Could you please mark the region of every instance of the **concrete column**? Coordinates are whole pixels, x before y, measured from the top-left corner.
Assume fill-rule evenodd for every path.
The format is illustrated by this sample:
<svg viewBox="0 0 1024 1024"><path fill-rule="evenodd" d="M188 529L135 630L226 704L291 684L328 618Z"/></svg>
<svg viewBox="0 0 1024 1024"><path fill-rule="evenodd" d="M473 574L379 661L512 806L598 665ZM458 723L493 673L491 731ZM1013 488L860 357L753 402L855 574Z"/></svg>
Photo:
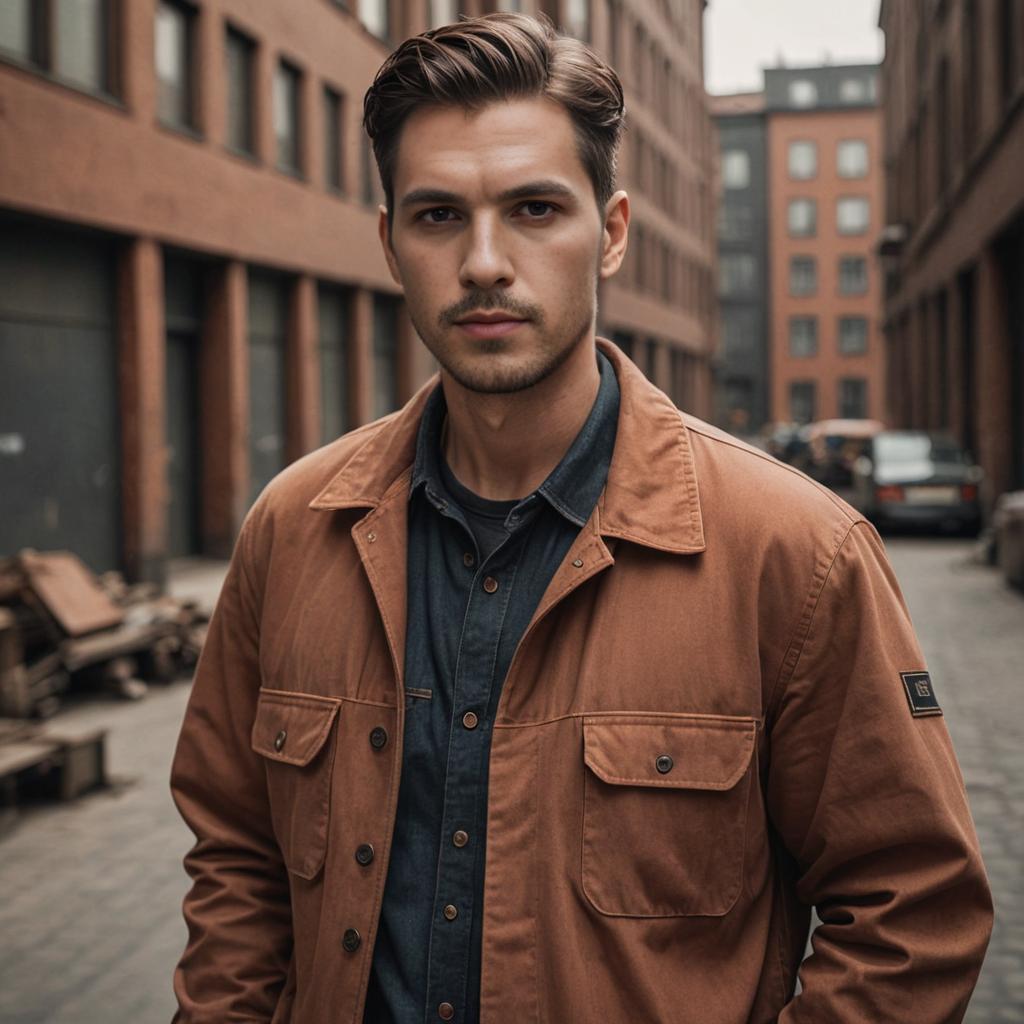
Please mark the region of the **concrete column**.
<svg viewBox="0 0 1024 1024"><path fill-rule="evenodd" d="M989 507L999 495L1010 488L1012 481L1012 428L1011 419L1012 397L1012 356L1009 330L1006 288L998 258L990 245L982 253L977 267L976 320L975 337L981 340L976 349L977 361L976 393L985 398L977 404L977 456L986 473L984 496Z"/></svg>
<svg viewBox="0 0 1024 1024"><path fill-rule="evenodd" d="M357 427L370 421L373 417L373 293L365 288L356 288L352 294L350 346L349 379L350 384L349 405L351 412L351 427Z"/></svg>
<svg viewBox="0 0 1024 1024"><path fill-rule="evenodd" d="M162 251L152 239L132 239L120 255L118 301L119 356L123 477L123 552L126 571L129 579L162 581L165 571L168 508L166 426L166 369Z"/></svg>
<svg viewBox="0 0 1024 1024"><path fill-rule="evenodd" d="M248 506L249 478L248 432L249 428L249 358L247 334L247 281L245 264L232 260L212 271L209 283L206 318L204 322L200 366L200 391L203 414L201 429L204 455L202 467L203 491L201 518L203 552L214 557L228 557Z"/></svg>
<svg viewBox="0 0 1024 1024"><path fill-rule="evenodd" d="M316 282L310 275L302 275L295 279L290 296L289 323L287 343L287 413L288 431L286 452L288 461L293 461L317 447L320 434L320 379Z"/></svg>

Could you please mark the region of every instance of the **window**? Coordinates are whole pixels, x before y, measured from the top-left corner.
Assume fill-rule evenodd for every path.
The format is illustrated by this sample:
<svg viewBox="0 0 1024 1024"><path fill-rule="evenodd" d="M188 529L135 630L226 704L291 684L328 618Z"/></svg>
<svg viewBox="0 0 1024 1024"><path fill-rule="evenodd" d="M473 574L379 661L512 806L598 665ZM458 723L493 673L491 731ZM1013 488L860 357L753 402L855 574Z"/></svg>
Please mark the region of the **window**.
<svg viewBox="0 0 1024 1024"><path fill-rule="evenodd" d="M57 0L56 9L54 71L60 77L74 84L93 90L105 90L107 86L107 66L106 49L108 17L105 0Z"/></svg>
<svg viewBox="0 0 1024 1024"><path fill-rule="evenodd" d="M750 183L750 158L747 151L740 149L731 149L723 152L722 161L722 175L724 187L728 189L746 189Z"/></svg>
<svg viewBox="0 0 1024 1024"><path fill-rule="evenodd" d="M789 288L791 296L807 296L815 294L817 290L817 271L816 258L809 256L793 256L790 261Z"/></svg>
<svg viewBox="0 0 1024 1024"><path fill-rule="evenodd" d="M375 295L373 303L374 408L374 417L378 418L395 410L398 406L397 367L397 326L398 301L389 296Z"/></svg>
<svg viewBox="0 0 1024 1024"><path fill-rule="evenodd" d="M788 151L788 169L789 177L794 180L805 180L814 178L817 173L817 144L812 141L794 141L789 144Z"/></svg>
<svg viewBox="0 0 1024 1024"><path fill-rule="evenodd" d="M844 418L864 418L867 414L867 381L862 378L846 378L839 381L839 417Z"/></svg>
<svg viewBox="0 0 1024 1024"><path fill-rule="evenodd" d="M866 103L869 99L869 79L862 77L850 77L841 80L839 88L839 98L841 103L848 104L857 104Z"/></svg>
<svg viewBox="0 0 1024 1024"><path fill-rule="evenodd" d="M816 104L818 97L818 90L815 82L803 79L790 81L788 88L788 95L790 104L795 107L810 107Z"/></svg>
<svg viewBox="0 0 1024 1024"><path fill-rule="evenodd" d="M718 236L721 241L734 242L744 241L752 237L753 231L753 212L749 206L739 205L726 201L720 204L718 210Z"/></svg>
<svg viewBox="0 0 1024 1024"><path fill-rule="evenodd" d="M300 174L300 131L299 102L301 78L300 72L292 66L282 61L276 68L273 85L273 118L276 143L276 164L279 170L294 174Z"/></svg>
<svg viewBox="0 0 1024 1024"><path fill-rule="evenodd" d="M564 28L567 33L583 41L589 41L590 29L590 23L589 0L564 0L563 4L564 16Z"/></svg>
<svg viewBox="0 0 1024 1024"><path fill-rule="evenodd" d="M846 256L839 259L839 292L843 295L861 295L867 292L868 285L867 258L857 256Z"/></svg>
<svg viewBox="0 0 1024 1024"><path fill-rule="evenodd" d="M328 85L323 88L324 144L324 184L330 191L341 192L343 185L342 162L343 158L342 135L342 96Z"/></svg>
<svg viewBox="0 0 1024 1024"><path fill-rule="evenodd" d="M789 234L793 237L808 237L816 234L816 201L811 199L796 199L789 202L787 216Z"/></svg>
<svg viewBox="0 0 1024 1024"><path fill-rule="evenodd" d="M837 229L840 234L847 235L863 234L868 230L869 222L869 206L868 199L863 197L844 197L837 200L836 212L837 216Z"/></svg>
<svg viewBox="0 0 1024 1024"><path fill-rule="evenodd" d="M456 22L458 18L458 0L429 0L428 7L429 28L436 28Z"/></svg>
<svg viewBox="0 0 1024 1024"><path fill-rule="evenodd" d="M748 294L754 290L756 284L757 262L754 256L748 253L725 253L719 257L719 295L724 296L732 296L742 294Z"/></svg>
<svg viewBox="0 0 1024 1024"><path fill-rule="evenodd" d="M388 0L358 0L359 17L365 27L372 33L383 40L388 40L390 33L390 29L388 5Z"/></svg>
<svg viewBox="0 0 1024 1024"><path fill-rule="evenodd" d="M8 54L27 61L33 60L35 56L35 47L34 43L35 31L33 14L34 10L33 0L4 0L0 5L0 53Z"/></svg>
<svg viewBox="0 0 1024 1024"><path fill-rule="evenodd" d="M794 358L809 358L817 355L818 343L817 317L798 316L789 318L789 355Z"/></svg>
<svg viewBox="0 0 1024 1024"><path fill-rule="evenodd" d="M867 318L859 316L844 316L839 318L839 352L843 355L861 355L866 353L868 342L868 323Z"/></svg>
<svg viewBox="0 0 1024 1024"><path fill-rule="evenodd" d="M496 8L499 12L514 13L521 12L522 8L522 0L498 0Z"/></svg>
<svg viewBox="0 0 1024 1024"><path fill-rule="evenodd" d="M789 384L789 414L790 420L799 423L809 423L815 419L816 396L816 384L812 381L794 381Z"/></svg>
<svg viewBox="0 0 1024 1024"><path fill-rule="evenodd" d="M866 177L868 172L868 147L866 141L854 139L840 141L837 146L837 172L840 177L853 179Z"/></svg>
<svg viewBox="0 0 1024 1024"><path fill-rule="evenodd" d="M321 397L321 442L328 443L349 429L348 398L349 379L347 370L349 309L347 292L331 286L320 285L318 289L318 309Z"/></svg>
<svg viewBox="0 0 1024 1024"><path fill-rule="evenodd" d="M189 129L194 127L192 76L192 43L194 13L183 5L161 0L155 18L155 57L157 84L157 110L160 121L166 125Z"/></svg>
<svg viewBox="0 0 1024 1024"><path fill-rule="evenodd" d="M227 126L227 146L238 152L252 154L254 150L253 139L253 72L255 45L249 38L229 27L226 32Z"/></svg>

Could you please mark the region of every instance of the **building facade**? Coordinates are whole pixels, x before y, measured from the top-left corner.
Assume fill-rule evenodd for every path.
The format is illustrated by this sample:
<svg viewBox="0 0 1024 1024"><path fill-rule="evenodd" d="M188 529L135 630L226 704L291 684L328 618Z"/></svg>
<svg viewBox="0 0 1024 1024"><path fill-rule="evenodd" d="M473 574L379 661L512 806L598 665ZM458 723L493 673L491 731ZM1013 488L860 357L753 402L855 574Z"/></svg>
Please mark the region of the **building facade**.
<svg viewBox="0 0 1024 1024"><path fill-rule="evenodd" d="M713 264L709 189L710 129L702 78L702 0L555 0L462 4L432 0L296 0L285 7L267 0L7 0L0 13L0 550L71 548L97 570L120 566L134 578L162 578L169 556L228 554L244 513L265 483L291 460L348 430L397 408L433 370L386 269L375 231L381 188L360 120L362 95L387 52L402 38L459 16L501 8L547 13L561 28L590 41L622 73L631 120L620 169L634 208L630 252L621 275L601 289L599 328L617 340L681 405L708 416L715 315L708 297Z"/></svg>
<svg viewBox="0 0 1024 1024"><path fill-rule="evenodd" d="M884 315L889 367L888 412L895 426L950 431L974 454L987 474L982 488L988 508L1003 491L1024 488L1024 64L1024 6L1017 0L924 0L913 5L883 0L878 21L887 41L882 74L887 209L879 250L886 277Z"/></svg>
<svg viewBox="0 0 1024 1024"><path fill-rule="evenodd" d="M874 245L883 221L883 183L876 65L765 69L765 100L767 131L770 375L770 419L798 423L831 418L879 418L883 415L885 362L880 325L880 286L874 265Z"/></svg>
<svg viewBox="0 0 1024 1024"><path fill-rule="evenodd" d="M764 93L711 97L711 108L718 135L719 183L717 231L718 259L719 355L715 379L715 416L717 424L738 434L756 434L769 420L769 390L767 217L766 129Z"/></svg>

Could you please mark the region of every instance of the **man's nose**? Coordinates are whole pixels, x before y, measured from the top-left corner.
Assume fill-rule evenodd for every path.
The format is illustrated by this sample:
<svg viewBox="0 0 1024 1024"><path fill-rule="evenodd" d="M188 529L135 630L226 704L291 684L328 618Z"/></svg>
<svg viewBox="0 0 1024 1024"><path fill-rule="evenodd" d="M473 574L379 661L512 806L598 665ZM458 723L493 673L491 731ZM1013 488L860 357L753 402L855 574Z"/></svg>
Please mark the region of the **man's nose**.
<svg viewBox="0 0 1024 1024"><path fill-rule="evenodd" d="M482 217L475 219L466 235L466 245L460 269L460 284L467 289L473 287L484 290L496 287L507 287L514 282L514 269L506 247L506 240L499 224L490 218Z"/></svg>

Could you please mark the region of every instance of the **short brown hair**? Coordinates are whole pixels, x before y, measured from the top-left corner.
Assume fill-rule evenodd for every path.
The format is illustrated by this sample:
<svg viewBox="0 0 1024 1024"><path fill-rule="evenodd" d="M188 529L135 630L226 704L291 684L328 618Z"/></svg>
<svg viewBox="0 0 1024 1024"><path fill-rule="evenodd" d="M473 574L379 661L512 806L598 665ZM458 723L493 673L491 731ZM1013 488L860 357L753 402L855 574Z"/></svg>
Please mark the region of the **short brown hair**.
<svg viewBox="0 0 1024 1024"><path fill-rule="evenodd" d="M402 125L412 112L426 105L451 106L478 109L490 103L516 98L547 97L563 105L573 121L581 160L591 180L598 205L602 208L615 191L617 151L624 123L624 94L616 72L581 41L557 34L548 18L500 13L462 20L407 39L385 60L365 96L363 125L372 142L389 215L393 208L394 165Z"/></svg>

